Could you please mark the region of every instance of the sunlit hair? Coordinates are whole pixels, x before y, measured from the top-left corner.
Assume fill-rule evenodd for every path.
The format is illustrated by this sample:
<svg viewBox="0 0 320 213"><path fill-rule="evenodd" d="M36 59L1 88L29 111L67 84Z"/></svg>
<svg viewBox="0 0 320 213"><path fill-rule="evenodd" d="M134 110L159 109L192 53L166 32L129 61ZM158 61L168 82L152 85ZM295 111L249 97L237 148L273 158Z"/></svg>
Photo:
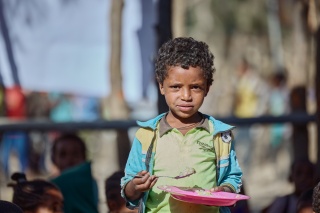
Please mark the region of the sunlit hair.
<svg viewBox="0 0 320 213"><path fill-rule="evenodd" d="M52 201L55 197L47 191L52 190L60 191L58 187L49 181L38 179L30 181L27 181L26 177L24 173L14 173L11 177L11 179L16 182L8 184L8 186L13 188L14 193L13 194L12 202L20 207L24 211L36 211L40 207L46 207L47 201Z"/></svg>
<svg viewBox="0 0 320 213"><path fill-rule="evenodd" d="M155 65L156 73L156 78L159 84L163 84L164 81L168 74L169 67L179 66L185 69L189 69L189 67L199 67L203 72L204 77L207 81L208 86L212 85L213 79L213 73L215 72L214 63L213 64L214 57L212 53L211 53L207 44L201 41L197 41L190 37L188 38L180 37L168 41L159 49L158 54Z"/></svg>

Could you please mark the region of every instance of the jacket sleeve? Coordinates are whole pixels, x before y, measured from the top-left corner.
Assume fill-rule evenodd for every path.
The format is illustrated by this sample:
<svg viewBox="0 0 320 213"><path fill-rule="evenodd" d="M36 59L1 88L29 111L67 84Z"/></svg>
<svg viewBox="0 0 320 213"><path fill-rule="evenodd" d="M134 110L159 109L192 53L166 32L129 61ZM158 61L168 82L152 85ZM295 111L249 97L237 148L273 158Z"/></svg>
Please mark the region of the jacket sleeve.
<svg viewBox="0 0 320 213"><path fill-rule="evenodd" d="M224 168L220 168L220 173L222 173L219 179L218 184L221 186L226 186L230 188L234 192L239 193L242 185L242 179L241 181L242 176L242 172L237 159L235 150L234 149L234 140L232 140L231 143L230 151L228 161L228 166L222 167Z"/></svg>
<svg viewBox="0 0 320 213"><path fill-rule="evenodd" d="M133 179L133 177L128 175L129 174L136 174L141 171L146 169L145 168L144 160L145 158L145 154L142 154L142 147L140 141L135 137L133 141L133 142L126 165L125 170L125 175L121 180L121 195L126 201L126 203L127 207L131 208L138 207L139 203L139 199L137 200L128 200L125 194L124 189L127 183Z"/></svg>

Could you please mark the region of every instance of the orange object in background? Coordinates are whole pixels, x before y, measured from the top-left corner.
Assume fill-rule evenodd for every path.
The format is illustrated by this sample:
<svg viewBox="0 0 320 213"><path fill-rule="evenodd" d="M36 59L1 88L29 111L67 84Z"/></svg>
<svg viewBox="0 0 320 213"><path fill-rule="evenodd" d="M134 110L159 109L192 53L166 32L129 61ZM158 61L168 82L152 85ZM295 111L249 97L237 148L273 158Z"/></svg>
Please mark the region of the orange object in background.
<svg viewBox="0 0 320 213"><path fill-rule="evenodd" d="M6 116L9 118L18 119L25 118L26 114L26 99L24 94L20 86L11 86L13 87L9 87L5 88L5 100L6 112Z"/></svg>

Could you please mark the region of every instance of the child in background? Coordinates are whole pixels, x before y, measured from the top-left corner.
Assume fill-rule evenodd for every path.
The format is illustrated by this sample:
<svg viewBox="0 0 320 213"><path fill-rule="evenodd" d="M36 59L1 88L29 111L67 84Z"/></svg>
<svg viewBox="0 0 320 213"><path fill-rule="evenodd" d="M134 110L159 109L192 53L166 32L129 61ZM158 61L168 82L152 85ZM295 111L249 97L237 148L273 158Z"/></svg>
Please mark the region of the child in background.
<svg viewBox="0 0 320 213"><path fill-rule="evenodd" d="M58 169L60 173L68 169L85 162L86 160L86 146L84 142L80 137L75 134L64 134L54 139L51 154L51 159L53 163Z"/></svg>
<svg viewBox="0 0 320 213"><path fill-rule="evenodd" d="M265 208L263 212L270 213L296 213L298 201L299 197L301 196L303 192L313 187L314 186L315 170L315 165L308 160L297 160L292 163L289 178L289 182L292 182L294 185L294 191L289 194L284 196L278 197L273 201L269 207Z"/></svg>
<svg viewBox="0 0 320 213"><path fill-rule="evenodd" d="M192 38L176 38L167 42L160 48L156 62L156 76L161 93L165 98L170 111L160 115L155 118L145 122L137 122L140 127L135 136L125 169L125 175L121 180L122 195L127 201L127 205L131 208L139 207L140 212L195 212L200 213L209 212L213 213L230 212L229 207L220 207L201 205L179 201L172 198L169 193L165 193L156 187L164 184L185 187L198 187L215 191L221 191L238 193L240 190L242 173L237 160L231 131L234 127L217 120L210 116L198 112L213 81L213 74L215 70L213 62L214 56L209 50L208 45L203 42L197 41ZM157 176L176 176L187 168L194 168L196 173L186 178L181 179L159 178ZM142 178L133 178L132 174L143 176Z"/></svg>
<svg viewBox="0 0 320 213"><path fill-rule="evenodd" d="M316 213L320 213L320 182L318 182L318 183L314 188L313 190L312 203L313 212Z"/></svg>
<svg viewBox="0 0 320 213"><path fill-rule="evenodd" d="M125 204L126 204L125 200L121 197L121 192L120 194L121 189L120 185L121 177L125 176L123 171L117 171L107 178L105 182L105 195L107 200L107 204L109 211L109 213L137 213L137 211L128 209Z"/></svg>
<svg viewBox="0 0 320 213"><path fill-rule="evenodd" d="M289 89L286 83L287 75L286 77L287 70L280 70L272 75L271 79L269 97L268 110L269 108L269 114L273 116L279 116L288 114L290 112L289 99ZM280 152L281 148L283 148L284 143L291 137L290 130L290 124L275 123L270 125L270 156L274 163L277 162L278 156Z"/></svg>
<svg viewBox="0 0 320 213"><path fill-rule="evenodd" d="M63 197L61 192L57 186L47 181L39 179L30 181L27 181L26 177L24 173L14 173L10 178L17 183L11 183L7 185L13 187L14 192L12 202L17 205L22 209L24 213L63 213Z"/></svg>
<svg viewBox="0 0 320 213"><path fill-rule="evenodd" d="M313 213L312 206L312 201L313 189L311 188L302 193L298 200L297 205L297 213Z"/></svg>
<svg viewBox="0 0 320 213"><path fill-rule="evenodd" d="M92 175L91 162L86 161L86 147L84 142L81 138L74 134L63 134L54 140L51 153L51 158L54 165L59 169L60 175L51 180L54 183L60 188L63 194L65 203L64 208L64 213L98 213L98 187L96 182Z"/></svg>

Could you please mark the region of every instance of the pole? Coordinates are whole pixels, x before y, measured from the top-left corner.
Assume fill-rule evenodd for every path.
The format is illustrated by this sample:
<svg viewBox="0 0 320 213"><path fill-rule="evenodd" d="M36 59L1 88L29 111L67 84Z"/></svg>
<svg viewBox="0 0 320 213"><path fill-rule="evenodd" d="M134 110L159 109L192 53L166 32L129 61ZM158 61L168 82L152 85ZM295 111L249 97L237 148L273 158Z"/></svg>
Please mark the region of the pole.
<svg viewBox="0 0 320 213"><path fill-rule="evenodd" d="M157 35L157 45L158 49L166 42L172 38L172 22L171 24L172 16L172 9L171 0L160 0L158 3L158 23L156 27ZM168 107L165 101L165 97L161 94L159 88L158 91L158 104L157 102L158 110L158 114L163 113L168 111Z"/></svg>

